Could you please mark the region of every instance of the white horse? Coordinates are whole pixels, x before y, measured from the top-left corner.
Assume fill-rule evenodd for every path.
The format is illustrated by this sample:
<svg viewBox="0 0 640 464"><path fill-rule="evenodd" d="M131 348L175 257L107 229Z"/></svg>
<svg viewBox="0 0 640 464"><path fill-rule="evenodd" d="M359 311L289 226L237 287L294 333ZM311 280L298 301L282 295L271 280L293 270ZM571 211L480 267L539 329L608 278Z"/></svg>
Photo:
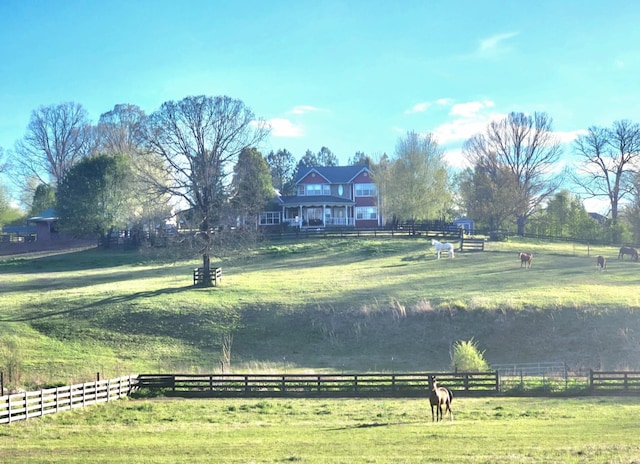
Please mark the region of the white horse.
<svg viewBox="0 0 640 464"><path fill-rule="evenodd" d="M452 244L450 243L442 243L432 238L431 242L435 249L437 257L437 259L440 259L441 252L447 252L449 256L449 258L453 259L455 257L454 252L454 248Z"/></svg>

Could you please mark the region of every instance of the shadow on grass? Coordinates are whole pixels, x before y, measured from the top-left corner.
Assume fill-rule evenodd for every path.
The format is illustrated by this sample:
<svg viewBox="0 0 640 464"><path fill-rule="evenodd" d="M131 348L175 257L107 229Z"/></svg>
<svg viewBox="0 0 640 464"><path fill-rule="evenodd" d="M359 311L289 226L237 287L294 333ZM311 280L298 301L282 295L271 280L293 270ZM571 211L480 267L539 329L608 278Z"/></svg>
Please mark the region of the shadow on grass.
<svg viewBox="0 0 640 464"><path fill-rule="evenodd" d="M189 284L189 286L166 288L154 291L148 291L138 292L127 295L121 295L107 298L74 308L58 311L48 311L44 310L36 311L32 311L20 316L15 317L0 319L0 322L27 322L46 318L83 312L83 311L109 305L133 301L142 298L146 298L179 293L197 288Z"/></svg>

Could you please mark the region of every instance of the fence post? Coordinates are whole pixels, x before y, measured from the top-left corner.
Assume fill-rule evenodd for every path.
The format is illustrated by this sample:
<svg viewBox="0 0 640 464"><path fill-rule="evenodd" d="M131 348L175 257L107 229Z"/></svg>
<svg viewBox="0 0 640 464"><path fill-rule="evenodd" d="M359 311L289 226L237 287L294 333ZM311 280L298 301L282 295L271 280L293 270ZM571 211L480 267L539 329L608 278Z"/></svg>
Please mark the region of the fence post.
<svg viewBox="0 0 640 464"><path fill-rule="evenodd" d="M4 374L1 370L0 373L0 396L4 396Z"/></svg>
<svg viewBox="0 0 640 464"><path fill-rule="evenodd" d="M500 392L500 381L499 372L497 369L495 372L495 386L496 392Z"/></svg>
<svg viewBox="0 0 640 464"><path fill-rule="evenodd" d="M593 392L594 386L594 373L593 369L590 369L589 374L589 387L592 392Z"/></svg>

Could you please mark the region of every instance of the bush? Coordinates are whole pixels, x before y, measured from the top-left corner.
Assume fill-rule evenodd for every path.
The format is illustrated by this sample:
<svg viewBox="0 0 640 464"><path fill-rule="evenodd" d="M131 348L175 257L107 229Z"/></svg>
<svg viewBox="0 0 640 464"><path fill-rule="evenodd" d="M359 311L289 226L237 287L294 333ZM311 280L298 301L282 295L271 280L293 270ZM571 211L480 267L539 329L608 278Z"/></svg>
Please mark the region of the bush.
<svg viewBox="0 0 640 464"><path fill-rule="evenodd" d="M473 338L467 341L458 341L454 343L452 355L452 366L455 371L472 372L485 372L491 369L484 357L484 351L480 352Z"/></svg>

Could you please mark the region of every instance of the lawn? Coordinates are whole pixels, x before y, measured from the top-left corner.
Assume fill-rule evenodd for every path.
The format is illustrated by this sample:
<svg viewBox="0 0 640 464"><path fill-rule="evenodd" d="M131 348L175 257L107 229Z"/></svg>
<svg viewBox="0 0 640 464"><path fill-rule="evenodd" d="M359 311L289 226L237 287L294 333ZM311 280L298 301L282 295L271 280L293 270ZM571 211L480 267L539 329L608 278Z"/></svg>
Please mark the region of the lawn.
<svg viewBox="0 0 640 464"><path fill-rule="evenodd" d="M50 256L16 257L0 261L0 360L11 361L15 369L13 383L29 387L89 380L100 372L102 378L142 372L218 372L223 338L232 334L231 370L235 372L401 372L450 369L450 346L457 340L474 339L490 363L564 361L573 369L640 369L640 297L637 287L640 264L616 260L617 248L521 240L488 243L484 252L459 252L454 260L436 259L429 241L424 238L310 240L299 243L268 243L257 249L213 263L223 268L223 284L212 289L192 288L192 271L199 260L176 258L174 253L88 250ZM534 252L532 269L521 269L517 251ZM608 271L599 273L594 264L597 253L609 257Z"/></svg>
<svg viewBox="0 0 640 464"><path fill-rule="evenodd" d="M284 400L280 399L171 400L157 399L124 400L16 423L0 428L0 460L13 463L40 462L123 462L184 463L205 462L236 463L407 463L422 462L465 463L625 463L638 462L640 451L637 436L640 399L590 397L573 399L521 398L455 398L453 404L455 420L432 424L427 400L405 399Z"/></svg>

